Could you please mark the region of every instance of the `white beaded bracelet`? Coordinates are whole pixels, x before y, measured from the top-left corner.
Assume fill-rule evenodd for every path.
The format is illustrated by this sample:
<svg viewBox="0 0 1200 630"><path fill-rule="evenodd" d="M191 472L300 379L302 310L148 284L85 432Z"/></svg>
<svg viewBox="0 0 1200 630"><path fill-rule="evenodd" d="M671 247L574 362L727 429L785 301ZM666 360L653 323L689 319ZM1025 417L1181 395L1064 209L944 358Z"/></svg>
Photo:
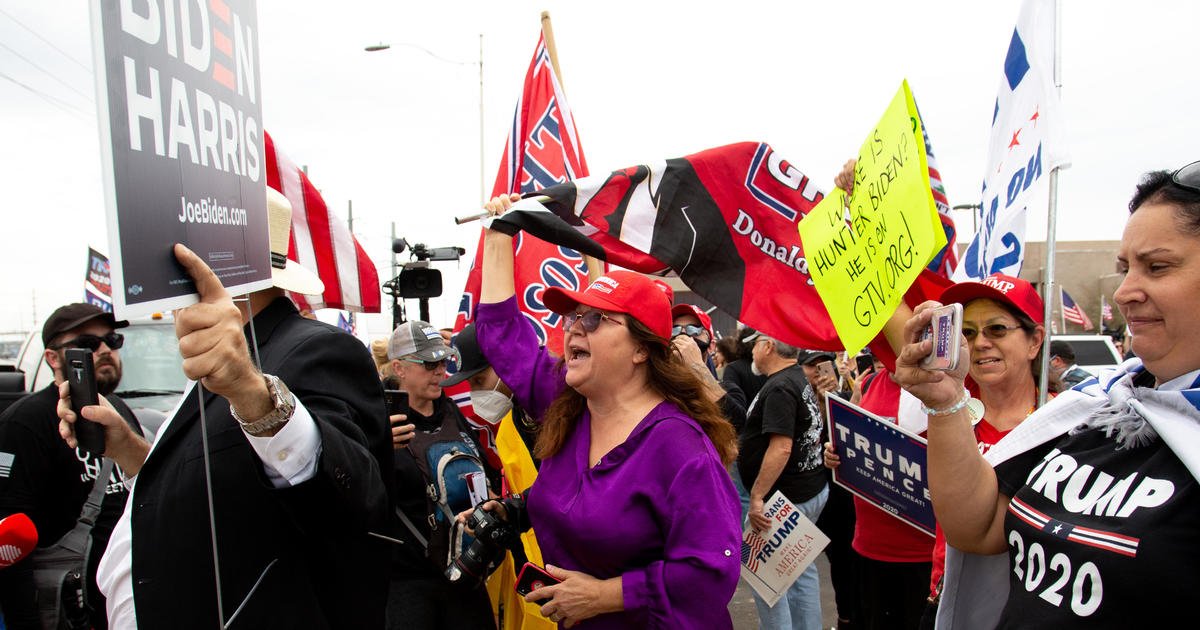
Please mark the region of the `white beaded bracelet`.
<svg viewBox="0 0 1200 630"><path fill-rule="evenodd" d="M944 409L938 410L931 409L922 403L922 412L930 416L938 417L950 415L966 407L971 399L969 391L964 388L963 394L960 400L953 405Z"/></svg>

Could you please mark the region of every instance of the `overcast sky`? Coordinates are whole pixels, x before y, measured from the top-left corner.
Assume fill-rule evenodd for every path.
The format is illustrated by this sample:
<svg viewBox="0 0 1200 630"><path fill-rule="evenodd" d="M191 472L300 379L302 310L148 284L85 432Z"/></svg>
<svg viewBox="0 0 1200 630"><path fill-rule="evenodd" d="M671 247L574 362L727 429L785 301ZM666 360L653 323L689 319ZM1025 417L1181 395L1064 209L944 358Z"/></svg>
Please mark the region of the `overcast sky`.
<svg viewBox="0 0 1200 630"><path fill-rule="evenodd" d="M451 219L480 205L479 52L483 33L483 177L490 192L522 82L538 37L540 10L551 11L566 92L592 174L739 141L766 141L827 190L844 160L854 152L906 77L924 114L951 204L976 203L985 165L988 133L1002 63L1019 9L1019 2L525 2L433 2L261 0L258 9L263 125L296 163L308 165L310 177L343 218L352 199L358 238L387 277L391 222L408 241L475 248L479 227L455 227ZM6 200L0 258L0 331L35 327L57 305L81 299L87 245L107 252L87 10L80 0L0 1L0 171ZM1200 88L1194 75L1200 3L1157 1L1128 3L1063 0L1063 103L1074 165L1061 176L1059 240L1118 239L1138 174L1200 159ZM441 264L447 295L432 306L433 324L451 324L465 274L467 261ZM1045 215L1030 215L1029 240L1044 239ZM387 334L390 315L367 319L371 334ZM970 214L958 214L960 239L971 236ZM381 42L394 44L388 51L368 53L362 47ZM458 66L401 43L423 47Z"/></svg>

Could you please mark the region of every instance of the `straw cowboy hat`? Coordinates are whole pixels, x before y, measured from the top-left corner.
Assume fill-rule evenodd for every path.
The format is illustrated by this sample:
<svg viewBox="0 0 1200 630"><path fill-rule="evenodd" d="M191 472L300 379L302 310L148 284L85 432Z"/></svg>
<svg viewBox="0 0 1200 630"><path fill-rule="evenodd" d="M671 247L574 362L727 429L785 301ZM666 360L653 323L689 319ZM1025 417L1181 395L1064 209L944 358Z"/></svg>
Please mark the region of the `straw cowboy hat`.
<svg viewBox="0 0 1200 630"><path fill-rule="evenodd" d="M273 286L292 292L305 295L321 295L324 291L324 283L314 272L287 257L291 227L292 207L287 198L280 192L268 187L267 191L272 275Z"/></svg>

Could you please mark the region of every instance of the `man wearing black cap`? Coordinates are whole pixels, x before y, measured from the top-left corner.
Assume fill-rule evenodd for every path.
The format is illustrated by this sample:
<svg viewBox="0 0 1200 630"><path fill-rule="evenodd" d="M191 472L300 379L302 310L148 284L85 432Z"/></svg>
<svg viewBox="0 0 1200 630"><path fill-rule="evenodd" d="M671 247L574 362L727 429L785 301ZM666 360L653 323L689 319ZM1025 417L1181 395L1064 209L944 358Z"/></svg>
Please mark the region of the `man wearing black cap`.
<svg viewBox="0 0 1200 630"><path fill-rule="evenodd" d="M52 545L75 527L85 500L96 482L106 487L100 513L91 531L92 546L87 565L87 590L92 628L107 628L104 599L95 585L96 567L114 525L121 514L128 493L115 466L107 479L97 480L102 468L102 458L79 448L72 449L59 437L56 409L59 396L58 385L64 381L65 349L82 347L93 351L97 388L137 434L142 431L127 405L112 394L121 379L122 366L119 353L124 338L115 330L129 325L127 321L116 321L112 314L90 304L76 303L58 308L43 325L44 360L53 370L55 383L13 404L0 418L0 518L22 512L30 517L38 531L40 548ZM0 571L0 610L9 629L41 628L32 570L37 558L31 557Z"/></svg>
<svg viewBox="0 0 1200 630"><path fill-rule="evenodd" d="M1092 374L1078 366L1075 362L1076 358L1074 350L1070 343L1064 340L1053 340L1050 345L1051 358L1049 363L1052 371L1064 383L1065 389L1073 387L1086 379L1093 378Z"/></svg>
<svg viewBox="0 0 1200 630"><path fill-rule="evenodd" d="M457 371L439 384L443 389L467 381L470 386L470 398L475 415L496 426L511 410L514 423L528 449L532 452L537 424L518 406L513 404L513 392L498 376L480 349L477 341L474 324L469 324L451 339L457 355Z"/></svg>
<svg viewBox="0 0 1200 630"><path fill-rule="evenodd" d="M744 341L754 344L752 352L755 371L769 376L767 381L751 403L745 428L741 436L738 469L750 493L749 522L758 532L766 531L771 521L763 513L764 501L779 490L813 523L817 521L828 497L826 474L823 468L820 440L822 414L815 394L802 365L797 365L802 350L758 332ZM819 578L815 562L809 565L773 607L755 593L760 629L794 628L815 629L822 627Z"/></svg>

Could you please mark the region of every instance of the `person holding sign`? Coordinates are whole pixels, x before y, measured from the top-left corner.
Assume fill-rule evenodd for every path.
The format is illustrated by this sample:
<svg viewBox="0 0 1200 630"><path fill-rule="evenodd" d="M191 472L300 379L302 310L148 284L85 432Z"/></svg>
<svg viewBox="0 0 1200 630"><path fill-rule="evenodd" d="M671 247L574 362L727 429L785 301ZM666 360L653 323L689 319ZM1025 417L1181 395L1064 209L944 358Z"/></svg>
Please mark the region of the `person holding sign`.
<svg viewBox="0 0 1200 630"><path fill-rule="evenodd" d="M952 372L930 372L919 364L932 348L920 338L937 303L923 303L903 328L907 343L898 359L897 379L929 410L928 464L932 501L948 543L945 587L938 615L938 628L1043 627L1074 628L1181 627L1192 624L1192 616L1178 596L1200 588L1198 529L1200 516L1200 411L1195 402L1200 394L1200 331L1193 322L1200 307L1200 165L1199 161L1172 173L1161 171L1145 175L1134 196L1118 254L1118 268L1125 276L1114 297L1137 340L1138 356L1045 404L982 456L976 447L963 366ZM970 351L965 338L958 351L964 359ZM1170 589L1161 587L1165 575L1171 579Z"/></svg>
<svg viewBox="0 0 1200 630"><path fill-rule="evenodd" d="M527 495L528 521L517 526L533 525L550 574L563 582L530 591L526 601L545 600L540 612L565 627L620 628L651 627L698 628L733 628L727 607L738 581L741 543L738 498L724 466L736 453L735 433L695 372L687 367L670 345L671 308L666 294L647 276L619 270L596 279L584 292L550 288L542 299L566 332L561 359L539 344L532 328L516 307L512 237L488 228L484 233L482 293L475 323L478 344L498 376L512 389L515 401L541 422L533 455L542 459L537 478ZM519 195L494 197L485 207L495 215L508 210ZM519 521L519 514L490 501L482 508Z"/></svg>
<svg viewBox="0 0 1200 630"><path fill-rule="evenodd" d="M748 517L751 526L761 533L769 528L770 520L764 513L764 500L779 490L808 520L815 523L823 510L829 494L826 474L821 464L820 438L823 422L817 394L806 375L803 363L822 353L807 352L800 358L801 350L758 332L752 339L755 371L767 375L767 381L752 403L741 438L738 469L749 490L750 502ZM817 630L822 622L818 568L815 563L808 565L782 597L772 607L755 590L754 597L758 611L760 628L776 630L788 628Z"/></svg>
<svg viewBox="0 0 1200 630"><path fill-rule="evenodd" d="M324 289L316 275L286 259L291 212L287 199L277 193L269 197L274 287L250 293L247 300L236 304L209 266L186 246L175 244L174 256L193 280L200 302L174 313L184 374L204 387L189 386L178 409L159 431L153 445L136 436L109 406L88 406L81 411L86 418L104 425L108 456L120 466L132 490L100 565L97 581L106 598L111 628L213 628L232 622L232 628L383 628L388 584L388 545L368 533L388 532L390 481L382 472L392 470L392 442L377 372L364 344L337 327L302 317L284 292L319 293ZM60 434L73 447L75 415L66 397L59 400Z"/></svg>

